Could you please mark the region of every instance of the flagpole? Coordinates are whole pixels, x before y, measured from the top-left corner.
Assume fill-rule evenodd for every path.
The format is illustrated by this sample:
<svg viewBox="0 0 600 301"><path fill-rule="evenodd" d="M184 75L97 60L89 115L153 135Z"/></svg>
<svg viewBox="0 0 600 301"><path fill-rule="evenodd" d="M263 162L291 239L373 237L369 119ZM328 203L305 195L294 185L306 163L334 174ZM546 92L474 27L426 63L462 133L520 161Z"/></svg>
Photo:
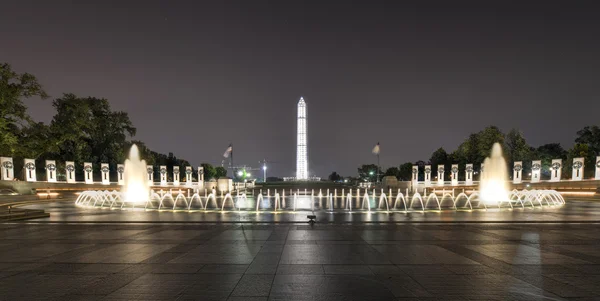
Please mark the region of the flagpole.
<svg viewBox="0 0 600 301"><path fill-rule="evenodd" d="M230 168L232 171L232 173L236 173L235 172L233 168L233 144L231 143L230 161Z"/></svg>
<svg viewBox="0 0 600 301"><path fill-rule="evenodd" d="M380 167L379 152L377 155L377 183L379 183L379 177Z"/></svg>

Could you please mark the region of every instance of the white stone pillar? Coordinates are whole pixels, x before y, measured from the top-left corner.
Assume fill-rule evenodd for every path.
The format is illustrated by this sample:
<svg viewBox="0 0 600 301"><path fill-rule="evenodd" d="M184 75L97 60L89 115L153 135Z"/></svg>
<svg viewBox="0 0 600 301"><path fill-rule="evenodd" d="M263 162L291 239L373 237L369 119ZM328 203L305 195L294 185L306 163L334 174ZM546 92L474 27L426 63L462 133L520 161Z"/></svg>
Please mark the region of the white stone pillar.
<svg viewBox="0 0 600 301"><path fill-rule="evenodd" d="M147 169L148 185L153 186L154 184L153 176L154 172L153 167L152 165L147 165Z"/></svg>
<svg viewBox="0 0 600 301"><path fill-rule="evenodd" d="M36 171L35 160L33 159L24 159L24 165L25 177L26 181L31 182L36 182Z"/></svg>
<svg viewBox="0 0 600 301"><path fill-rule="evenodd" d="M417 165L413 165L412 170L412 182L414 187L416 188L416 186L418 183L418 167Z"/></svg>
<svg viewBox="0 0 600 301"><path fill-rule="evenodd" d="M117 165L118 179L118 185L124 185L124 166L123 164L119 164Z"/></svg>
<svg viewBox="0 0 600 301"><path fill-rule="evenodd" d="M110 180L109 171L110 171L108 163L101 163L101 174L102 178L101 179L101 183L104 185L108 185L110 184Z"/></svg>
<svg viewBox="0 0 600 301"><path fill-rule="evenodd" d="M484 168L484 163L481 163L480 168L480 173L479 178L481 181L482 176L483 178Z"/></svg>
<svg viewBox="0 0 600 301"><path fill-rule="evenodd" d="M83 167L84 173L85 183L88 184L93 184L94 180L93 179L93 166L91 162L85 162L84 165L84 169Z"/></svg>
<svg viewBox="0 0 600 301"><path fill-rule="evenodd" d="M458 184L458 173L459 171L458 164L453 164L451 168L451 182L452 186L457 186Z"/></svg>
<svg viewBox="0 0 600 301"><path fill-rule="evenodd" d="M466 164L465 173L465 179L466 185L472 185L473 183L473 173L474 169L473 168L473 164Z"/></svg>
<svg viewBox="0 0 600 301"><path fill-rule="evenodd" d="M584 159L583 157L573 158L572 175L572 180L576 181L580 181L583 180L584 168Z"/></svg>
<svg viewBox="0 0 600 301"><path fill-rule="evenodd" d="M66 178L66 182L69 183L74 183L76 182L75 173L75 165L73 161L66 161L65 164Z"/></svg>
<svg viewBox="0 0 600 301"><path fill-rule="evenodd" d="M47 182L55 182L57 181L56 176L56 169L57 171L56 162L53 160L46 160L45 162L46 176Z"/></svg>
<svg viewBox="0 0 600 301"><path fill-rule="evenodd" d="M13 159L10 157L0 157L1 174L0 179L6 181L12 181L14 178L14 168Z"/></svg>
<svg viewBox="0 0 600 301"><path fill-rule="evenodd" d="M204 189L204 177L203 168L204 167L200 166L198 168L198 189L200 190Z"/></svg>
<svg viewBox="0 0 600 301"><path fill-rule="evenodd" d="M166 186L167 184L167 166L163 166L165 165L159 167L161 168L159 169L160 173L159 172L160 178L160 185L162 186Z"/></svg>
<svg viewBox="0 0 600 301"><path fill-rule="evenodd" d="M596 180L600 180L600 156L597 156L596 160L595 169L595 178Z"/></svg>
<svg viewBox="0 0 600 301"><path fill-rule="evenodd" d="M513 182L514 184L518 184L522 182L522 169L523 171L522 161L516 161L514 162L513 173Z"/></svg>
<svg viewBox="0 0 600 301"><path fill-rule="evenodd" d="M180 171L179 166L174 166L173 169L173 182L174 186L179 186L180 182Z"/></svg>
<svg viewBox="0 0 600 301"><path fill-rule="evenodd" d="M537 183L541 181L541 168L542 168L541 164L541 160L535 160L533 161L532 162L532 171L531 182L533 183Z"/></svg>
<svg viewBox="0 0 600 301"><path fill-rule="evenodd" d="M431 165L425 165L424 172L424 179L426 187L431 185Z"/></svg>
<svg viewBox="0 0 600 301"><path fill-rule="evenodd" d="M186 178L186 186L192 186L192 175L193 171L191 166L186 166L185 170Z"/></svg>
<svg viewBox="0 0 600 301"><path fill-rule="evenodd" d="M551 181L556 182L560 181L561 180L562 166L562 159L554 159L552 160L551 169Z"/></svg>
<svg viewBox="0 0 600 301"><path fill-rule="evenodd" d="M438 184L439 186L443 186L444 184L444 171L445 173L444 165L438 165Z"/></svg>

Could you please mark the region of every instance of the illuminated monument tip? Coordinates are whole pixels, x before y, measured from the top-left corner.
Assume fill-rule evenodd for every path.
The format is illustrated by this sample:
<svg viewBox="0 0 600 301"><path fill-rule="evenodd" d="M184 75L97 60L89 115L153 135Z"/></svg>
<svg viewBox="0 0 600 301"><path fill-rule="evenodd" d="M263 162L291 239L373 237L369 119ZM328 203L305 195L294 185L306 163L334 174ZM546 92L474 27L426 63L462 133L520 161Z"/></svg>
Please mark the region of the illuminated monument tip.
<svg viewBox="0 0 600 301"><path fill-rule="evenodd" d="M297 157L296 180L308 180L308 165L307 142L307 132L306 109L306 104L302 96L298 102L297 109L298 113L297 118Z"/></svg>

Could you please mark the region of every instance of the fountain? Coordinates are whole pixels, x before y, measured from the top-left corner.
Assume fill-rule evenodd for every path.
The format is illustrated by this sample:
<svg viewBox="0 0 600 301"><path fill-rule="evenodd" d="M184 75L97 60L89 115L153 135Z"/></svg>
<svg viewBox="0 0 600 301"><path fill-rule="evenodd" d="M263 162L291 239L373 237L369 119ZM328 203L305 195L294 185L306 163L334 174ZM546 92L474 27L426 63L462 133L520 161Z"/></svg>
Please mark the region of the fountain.
<svg viewBox="0 0 600 301"><path fill-rule="evenodd" d="M133 203L143 203L147 202L150 196L150 190L147 178L147 166L145 160L140 160L139 151L137 145L133 144L130 150L129 157L125 162L124 173L124 184L123 188L124 202Z"/></svg>
<svg viewBox="0 0 600 301"><path fill-rule="evenodd" d="M480 185L480 199L487 205L495 205L509 201L507 183L508 179L507 172L507 165L502 153L502 149L499 143L495 143L492 148L491 155L484 160L485 172L481 174Z"/></svg>
<svg viewBox="0 0 600 301"><path fill-rule="evenodd" d="M287 197L284 190L274 190L274 202L271 202L271 190L268 188L265 195L262 189L258 192L236 191L218 195L216 190L200 192L198 188L190 187L185 190L151 191L145 161L140 159L138 148L133 144L124 169L124 185L122 191L83 191L75 201L77 206L89 208L130 209L172 211L221 212L225 211L248 212L284 212L326 210L338 213L348 212L410 213L448 210L459 211L517 209L531 209L560 206L566 203L560 192L552 190L508 190L507 167L500 144L495 143L490 156L483 161L486 169L481 175L480 191L468 190L455 194L455 190L438 190L409 193L408 188L404 194L398 189L394 195L392 189L387 193L382 189L379 194L374 189L371 194L366 190L361 195L361 189L342 191L341 195L337 195L337 189L332 195L329 191L324 195L321 191L296 189L295 193L291 190ZM298 207L298 201L305 202L304 206ZM324 205L322 201L323 197L327 198ZM286 197L292 201L286 203ZM314 205L317 200L318 208ZM387 204L393 200L393 204Z"/></svg>

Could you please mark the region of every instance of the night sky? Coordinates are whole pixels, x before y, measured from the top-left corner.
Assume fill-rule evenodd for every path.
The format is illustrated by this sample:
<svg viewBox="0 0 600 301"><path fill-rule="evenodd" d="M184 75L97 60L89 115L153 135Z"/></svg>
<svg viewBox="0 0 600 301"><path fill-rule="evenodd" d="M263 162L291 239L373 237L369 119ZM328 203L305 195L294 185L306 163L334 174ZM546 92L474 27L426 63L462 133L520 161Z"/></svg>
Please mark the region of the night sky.
<svg viewBox="0 0 600 301"><path fill-rule="evenodd" d="M381 142L381 162L384 167L427 158L440 146L452 151L471 133L493 124L506 131L514 127L522 130L531 145L558 142L571 148L576 131L586 125L600 124L600 8L591 1L476 1L459 3L455 1L420 1L419 6L393 2L355 1L96 1L4 1L0 7L0 61L10 63L16 71L35 74L49 94L57 98L64 92L107 98L114 109L127 111L138 130L137 138L158 152L172 152L195 165L204 162L219 164L229 143L233 141L235 163L257 166L261 159L277 162L270 165L269 175L290 176L295 174L296 104L301 95L307 101L310 173L325 177L334 170L343 175L355 175L358 164L377 162L371 150L375 143ZM27 100L32 117L49 123L54 113L50 100Z"/></svg>

